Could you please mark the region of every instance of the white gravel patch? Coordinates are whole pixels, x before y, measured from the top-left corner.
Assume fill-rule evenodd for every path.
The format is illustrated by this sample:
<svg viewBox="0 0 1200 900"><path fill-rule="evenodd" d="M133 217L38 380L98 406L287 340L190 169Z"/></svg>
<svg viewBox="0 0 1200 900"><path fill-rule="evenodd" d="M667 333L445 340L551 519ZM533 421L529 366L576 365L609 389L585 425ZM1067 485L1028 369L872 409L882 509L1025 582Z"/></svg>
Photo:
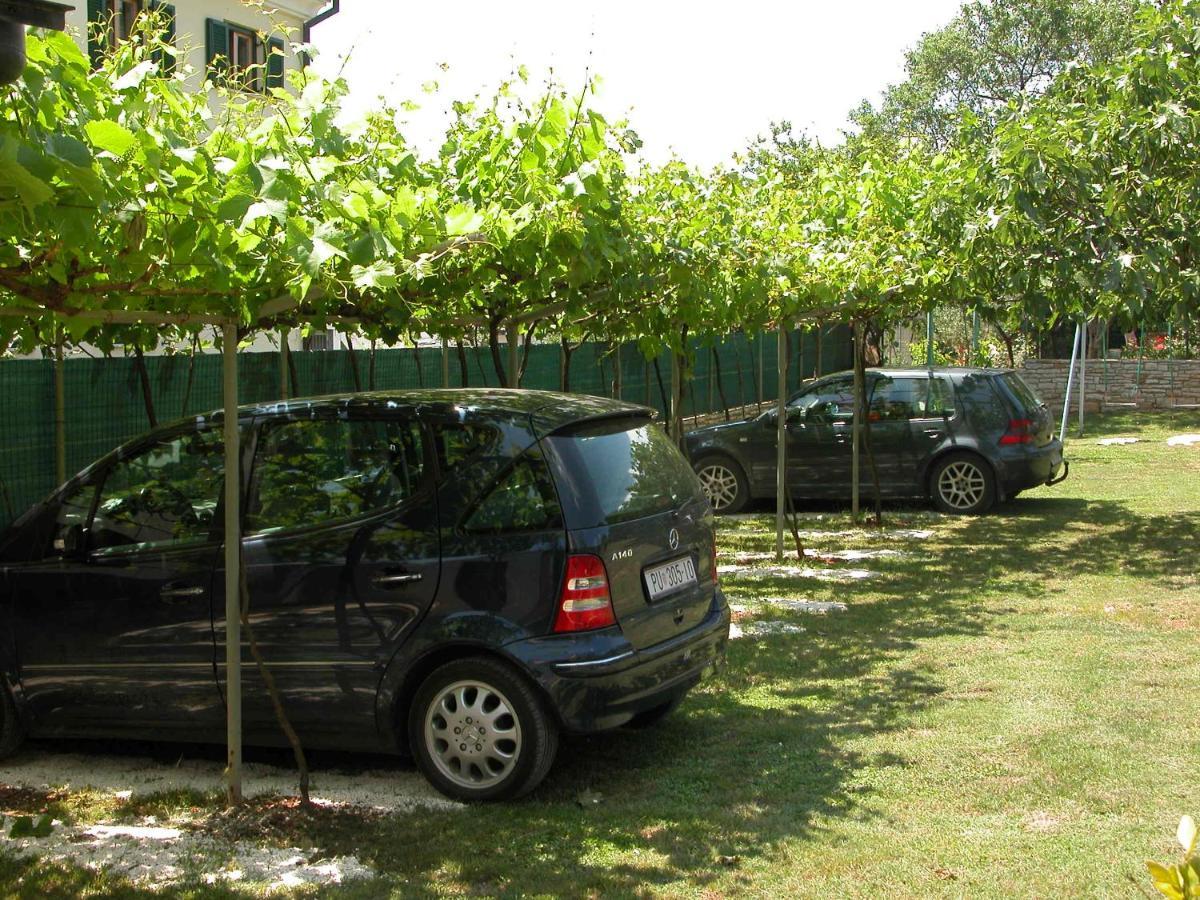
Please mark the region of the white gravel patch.
<svg viewBox="0 0 1200 900"><path fill-rule="evenodd" d="M791 599L785 598L765 598L762 602L773 607L798 612L817 614L827 614L831 612L842 612L848 609L845 603L833 601L829 602Z"/></svg>
<svg viewBox="0 0 1200 900"><path fill-rule="evenodd" d="M1200 444L1200 434L1184 434L1168 437L1167 444L1173 446L1192 446Z"/></svg>
<svg viewBox="0 0 1200 900"><path fill-rule="evenodd" d="M801 626L786 622L769 620L765 621L750 622L739 625L735 623L730 626L730 640L746 637L756 638L780 634L794 634L803 633L807 630Z"/></svg>
<svg viewBox="0 0 1200 900"><path fill-rule="evenodd" d="M892 549L853 549L833 551L829 551L811 548L804 548L805 557L827 560L848 561L857 561L866 559L887 558L899 558L906 556L904 552ZM748 563L775 560L775 552L765 551L763 552L739 552L734 555L734 564L743 565ZM790 551L784 556L794 558L794 553Z"/></svg>
<svg viewBox="0 0 1200 900"><path fill-rule="evenodd" d="M1127 437L1104 438L1096 441L1096 443L1102 446L1125 445L1134 444L1139 442L1139 438Z"/></svg>
<svg viewBox="0 0 1200 900"><path fill-rule="evenodd" d="M877 573L862 569L816 569L808 567L784 566L760 567L737 565L718 565L717 570L719 575L731 575L752 578L806 578L836 582L849 582L868 579L876 577Z"/></svg>
<svg viewBox="0 0 1200 900"><path fill-rule="evenodd" d="M0 850L18 857L35 856L39 859L97 871L102 869L143 886L164 888L190 875L211 884L223 882L251 882L279 889L309 884L331 885L350 880L374 878L374 871L353 857L321 858L315 849L254 847L241 843L231 846L201 833L154 825L152 816L143 826L66 826L56 820L48 837L8 839L8 821L0 838Z"/></svg>
<svg viewBox="0 0 1200 900"><path fill-rule="evenodd" d="M211 760L184 760L174 765L139 757L61 753L29 752L0 763L0 784L44 790L60 788L108 791L125 798L175 790L215 791L223 790L222 764ZM441 796L415 771L367 771L351 774L316 770L311 773L310 797L330 804L361 806L388 812L403 812L418 808L460 809L465 807ZM298 791L295 771L258 763L243 763L243 795L248 796L271 795L294 796Z"/></svg>

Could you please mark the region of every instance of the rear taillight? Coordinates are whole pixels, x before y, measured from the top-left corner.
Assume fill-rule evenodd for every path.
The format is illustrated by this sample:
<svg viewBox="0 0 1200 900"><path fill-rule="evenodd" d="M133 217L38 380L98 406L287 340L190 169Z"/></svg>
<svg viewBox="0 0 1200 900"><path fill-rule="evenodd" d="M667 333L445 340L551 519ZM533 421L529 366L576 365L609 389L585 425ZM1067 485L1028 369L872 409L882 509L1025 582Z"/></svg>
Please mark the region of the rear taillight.
<svg viewBox="0 0 1200 900"><path fill-rule="evenodd" d="M1033 422L1028 419L1011 419L1006 432L1001 438L999 443L1003 446L1010 445L1026 444L1034 442L1034 436L1032 432Z"/></svg>
<svg viewBox="0 0 1200 900"><path fill-rule="evenodd" d="M591 555L573 555L568 557L565 577L553 630L557 633L592 630L613 625L616 621L612 605L606 571L601 558Z"/></svg>

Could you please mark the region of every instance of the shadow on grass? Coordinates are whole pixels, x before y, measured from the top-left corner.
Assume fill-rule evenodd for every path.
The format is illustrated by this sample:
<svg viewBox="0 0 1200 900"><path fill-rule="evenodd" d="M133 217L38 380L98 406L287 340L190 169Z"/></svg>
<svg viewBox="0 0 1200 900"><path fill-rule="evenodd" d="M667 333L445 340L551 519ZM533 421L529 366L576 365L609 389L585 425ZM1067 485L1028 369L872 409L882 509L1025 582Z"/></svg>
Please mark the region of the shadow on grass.
<svg viewBox="0 0 1200 900"><path fill-rule="evenodd" d="M544 786L525 802L385 817L364 824L345 819L304 824L290 839L330 855L350 854L379 871L381 880L321 890L324 896L374 896L382 892L504 894L534 890L550 895L633 894L671 883L695 891L730 878L752 887L741 867L783 852L781 844L819 833L827 819L873 815L862 801L861 771L909 765L902 755L864 753L861 738L904 729L945 691L938 668L917 652L928 639L1004 634L1010 611L993 598L1036 599L1049 597L1054 577L1119 571L1169 584L1200 535L1200 514L1139 517L1118 502L1035 495L1004 506L991 515L957 524L907 556L880 564L883 577L870 582L821 587L850 604L845 614L806 621L807 631L730 644L728 670L721 681L696 691L677 716L655 729L564 740L557 764ZM0 880L11 885L15 865L26 883L41 886L47 895L65 896L80 885L72 874L5 861ZM316 762L344 767L346 759L335 755ZM272 762L284 765L286 755L269 753ZM788 585L809 591L812 582ZM236 887L212 891L227 897ZM985 590L993 602L979 602Z"/></svg>

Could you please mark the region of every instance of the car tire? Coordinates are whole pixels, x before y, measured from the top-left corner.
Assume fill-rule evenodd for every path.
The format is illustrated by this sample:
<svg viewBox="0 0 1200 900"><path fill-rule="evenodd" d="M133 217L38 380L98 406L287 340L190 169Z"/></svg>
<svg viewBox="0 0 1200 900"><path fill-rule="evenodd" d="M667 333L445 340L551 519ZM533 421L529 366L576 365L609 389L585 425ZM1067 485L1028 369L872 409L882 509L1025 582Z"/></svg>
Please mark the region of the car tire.
<svg viewBox="0 0 1200 900"><path fill-rule="evenodd" d="M986 512L994 505L996 496L995 478L990 466L983 458L973 453L955 452L942 457L935 464L930 477L930 494L935 507L945 513L960 515L978 515Z"/></svg>
<svg viewBox="0 0 1200 900"><path fill-rule="evenodd" d="M744 509L750 499L748 481L740 465L728 457L721 455L711 455L700 458L693 467L700 479L706 495L714 512L720 515L737 513Z"/></svg>
<svg viewBox="0 0 1200 900"><path fill-rule="evenodd" d="M18 710L10 687L6 684L0 686L0 760L13 756L21 749L25 739L25 726Z"/></svg>
<svg viewBox="0 0 1200 900"><path fill-rule="evenodd" d="M435 788L451 798L471 802L515 799L533 790L547 776L558 747L558 724L527 679L505 663L486 657L470 657L445 664L432 672L419 687L410 708L408 726L410 746L419 768Z"/></svg>

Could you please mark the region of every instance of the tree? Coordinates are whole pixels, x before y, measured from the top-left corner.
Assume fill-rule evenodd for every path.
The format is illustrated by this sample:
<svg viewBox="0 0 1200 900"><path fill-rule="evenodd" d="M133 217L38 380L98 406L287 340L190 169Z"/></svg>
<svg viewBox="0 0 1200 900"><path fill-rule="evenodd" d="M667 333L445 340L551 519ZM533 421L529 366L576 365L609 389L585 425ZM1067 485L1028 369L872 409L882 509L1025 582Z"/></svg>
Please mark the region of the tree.
<svg viewBox="0 0 1200 900"><path fill-rule="evenodd" d="M887 89L878 109L865 101L851 118L867 137L920 138L940 149L955 140L965 117L978 124L985 135L1011 101L1040 94L1071 64L1103 61L1127 46L1129 21L1139 4L1138 0L970 0L946 27L925 35L906 56L906 80Z"/></svg>
<svg viewBox="0 0 1200 900"><path fill-rule="evenodd" d="M1143 10L1132 29L1132 49L1108 61L1066 71L1044 96L999 121L990 153L982 160L959 157L974 210L961 258L974 292L1008 299L1011 313L1049 322L1057 318L1119 318L1130 326L1148 317L1162 321L1195 314L1200 293L1197 265L1200 249L1200 4L1177 0Z"/></svg>

